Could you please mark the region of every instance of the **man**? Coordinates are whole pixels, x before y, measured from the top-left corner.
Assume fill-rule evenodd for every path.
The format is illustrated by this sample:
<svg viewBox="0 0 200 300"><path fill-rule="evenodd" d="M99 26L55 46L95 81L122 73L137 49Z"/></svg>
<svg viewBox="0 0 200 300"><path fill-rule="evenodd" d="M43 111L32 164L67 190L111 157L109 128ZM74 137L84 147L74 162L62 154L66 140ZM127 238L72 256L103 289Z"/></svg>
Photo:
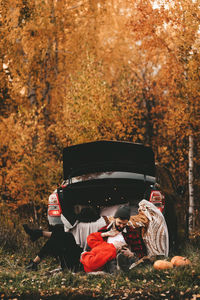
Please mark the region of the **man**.
<svg viewBox="0 0 200 300"><path fill-rule="evenodd" d="M126 206L121 206L115 213L113 221L108 225L102 228L98 232L90 234L87 239L88 244L91 250L83 253L80 260L83 265L86 272L91 272L105 270L109 271L111 274L117 270L117 264L123 271L127 271L132 263L146 255L146 248L143 241L141 233L141 228L133 228L133 226L127 226L130 218L130 207Z"/></svg>

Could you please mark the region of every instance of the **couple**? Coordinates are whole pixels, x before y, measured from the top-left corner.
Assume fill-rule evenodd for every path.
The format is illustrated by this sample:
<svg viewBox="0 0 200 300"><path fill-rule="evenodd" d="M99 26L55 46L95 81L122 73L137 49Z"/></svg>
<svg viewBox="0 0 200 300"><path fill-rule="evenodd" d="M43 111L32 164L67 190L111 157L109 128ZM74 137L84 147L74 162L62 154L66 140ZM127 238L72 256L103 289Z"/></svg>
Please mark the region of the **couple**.
<svg viewBox="0 0 200 300"><path fill-rule="evenodd" d="M157 255L168 255L168 236L166 224L163 216L155 206L146 200L142 200L139 204L138 216L130 216L130 207L126 206L119 207L113 218L102 217L95 221L85 224L82 221L75 226L75 232L72 228L67 232L58 227L52 232L31 229L25 224L24 229L33 241L42 236L49 238L36 257L26 268L30 270L37 270L38 263L47 255L59 256L62 270L66 268L76 271L83 270L86 272L105 271L113 273L120 267L124 271L128 270L130 265L147 254L148 256ZM87 231L89 234L87 238L87 244L90 250L83 252L84 244L81 248L77 238L77 229L79 232L85 225L87 226ZM104 223L106 225L101 228L97 228ZM96 224L96 230L94 229Z"/></svg>

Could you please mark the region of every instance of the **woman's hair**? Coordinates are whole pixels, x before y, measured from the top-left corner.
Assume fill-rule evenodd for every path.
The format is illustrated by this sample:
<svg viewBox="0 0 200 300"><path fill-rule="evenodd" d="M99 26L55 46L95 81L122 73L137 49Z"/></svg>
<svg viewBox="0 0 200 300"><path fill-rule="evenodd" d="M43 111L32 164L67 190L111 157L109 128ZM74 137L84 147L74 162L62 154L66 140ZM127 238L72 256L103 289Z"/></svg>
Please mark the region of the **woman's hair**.
<svg viewBox="0 0 200 300"><path fill-rule="evenodd" d="M85 223L89 222L93 222L97 221L100 217L100 215L95 208L91 207L85 207L87 208L82 208L81 212L77 215L77 219L79 222L83 222Z"/></svg>

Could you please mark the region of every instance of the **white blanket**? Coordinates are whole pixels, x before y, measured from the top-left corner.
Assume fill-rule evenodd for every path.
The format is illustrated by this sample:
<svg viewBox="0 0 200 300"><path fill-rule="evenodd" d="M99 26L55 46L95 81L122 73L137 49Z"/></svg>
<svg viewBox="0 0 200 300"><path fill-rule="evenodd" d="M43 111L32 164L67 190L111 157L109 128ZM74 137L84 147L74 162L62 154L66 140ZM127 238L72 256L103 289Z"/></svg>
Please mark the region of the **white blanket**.
<svg viewBox="0 0 200 300"><path fill-rule="evenodd" d="M142 200L139 204L139 210L141 210L146 216L149 220L149 224L147 228L147 230L143 237L143 239L147 248L147 255L150 256L161 255L168 256L169 250L169 240L168 231L165 219L163 215L160 211L155 205L150 202L146 200Z"/></svg>

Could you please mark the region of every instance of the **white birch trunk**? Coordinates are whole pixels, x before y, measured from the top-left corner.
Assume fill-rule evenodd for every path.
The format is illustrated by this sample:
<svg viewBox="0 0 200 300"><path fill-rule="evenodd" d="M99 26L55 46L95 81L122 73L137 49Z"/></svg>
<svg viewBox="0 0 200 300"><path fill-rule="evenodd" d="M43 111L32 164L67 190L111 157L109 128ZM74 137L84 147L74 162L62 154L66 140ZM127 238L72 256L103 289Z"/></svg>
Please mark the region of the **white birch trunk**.
<svg viewBox="0 0 200 300"><path fill-rule="evenodd" d="M189 156L188 154L189 162L189 171L188 175L189 191L189 215L188 224L189 234L194 228L194 195L193 178L193 167L194 163L193 156L194 156L193 149L193 143L194 145L193 137L191 134L189 137Z"/></svg>

